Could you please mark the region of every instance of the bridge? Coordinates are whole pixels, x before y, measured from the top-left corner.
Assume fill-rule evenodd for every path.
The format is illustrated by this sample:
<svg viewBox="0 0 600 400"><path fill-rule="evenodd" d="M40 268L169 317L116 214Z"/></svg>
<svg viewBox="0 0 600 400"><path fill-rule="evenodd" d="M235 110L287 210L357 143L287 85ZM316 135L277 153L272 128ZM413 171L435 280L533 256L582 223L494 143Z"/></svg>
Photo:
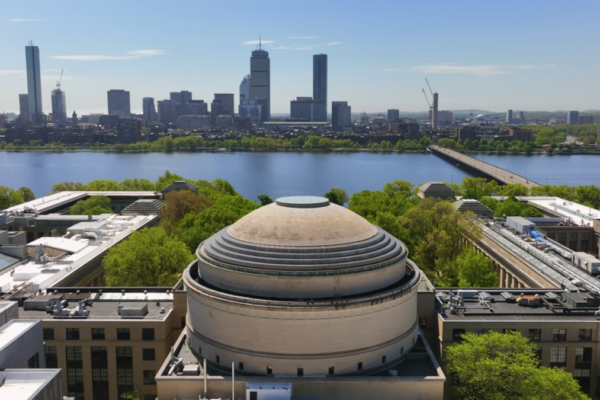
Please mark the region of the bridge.
<svg viewBox="0 0 600 400"><path fill-rule="evenodd" d="M429 147L432 153L454 164L458 167L478 177L483 177L488 179L492 179L502 184L520 184L530 188L540 186L539 184L512 172L498 167L483 161L476 159L453 150L440 147L436 145L430 145Z"/></svg>

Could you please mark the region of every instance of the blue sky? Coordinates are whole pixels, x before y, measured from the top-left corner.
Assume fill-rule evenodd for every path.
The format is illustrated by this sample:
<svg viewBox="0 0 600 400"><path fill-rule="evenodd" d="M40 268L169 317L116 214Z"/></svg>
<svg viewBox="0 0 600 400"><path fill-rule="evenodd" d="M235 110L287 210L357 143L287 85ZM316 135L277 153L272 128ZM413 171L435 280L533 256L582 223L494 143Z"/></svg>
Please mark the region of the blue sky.
<svg viewBox="0 0 600 400"><path fill-rule="evenodd" d="M427 106L421 90L426 76L440 95L440 109L535 110L600 109L599 1L595 0L559 1L548 0L514 1L360 1L339 0L265 1L127 1L65 2L0 0L0 111L18 111L18 93L26 93L24 46L31 40L40 47L44 111L50 112L50 95L61 69L65 70L61 87L66 91L68 113L106 112L106 90L125 89L131 92L132 111L141 113L142 97L168 98L171 91L190 90L195 98L210 102L214 93L235 93L237 103L240 81L249 71L249 56L260 33L271 59L272 113L288 113L290 99L312 95L312 55L322 53L329 55L329 101L347 100L355 112L373 112L396 108L406 111L425 111Z"/></svg>

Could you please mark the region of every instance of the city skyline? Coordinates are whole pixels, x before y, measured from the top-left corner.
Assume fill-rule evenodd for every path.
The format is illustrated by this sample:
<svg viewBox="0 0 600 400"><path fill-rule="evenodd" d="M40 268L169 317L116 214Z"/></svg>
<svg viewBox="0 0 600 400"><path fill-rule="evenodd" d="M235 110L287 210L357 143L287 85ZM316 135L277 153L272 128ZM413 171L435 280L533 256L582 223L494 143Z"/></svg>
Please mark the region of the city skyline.
<svg viewBox="0 0 600 400"><path fill-rule="evenodd" d="M583 110L600 108L595 95L600 89L594 70L600 57L592 51L595 32L593 17L600 8L600 3L582 0L577 8L567 8L559 1L495 4L466 1L452 5L439 1L423 4L386 2L385 9L341 6L341 2L328 2L321 13L314 15L312 7L288 5L259 0L255 5L239 4L235 5L179 2L160 12L143 11L140 20L130 19L135 6L119 3L119 13L108 13L117 2L108 1L104 10L89 14L84 8L73 10L68 19L52 5L35 1L34 13L23 4L8 4L0 24L0 33L13 40L3 45L3 59L0 65L0 110L19 113L19 94L28 93L23 47L31 40L40 48L42 104L51 105L51 93L61 69L65 69L61 89L69 93L67 114L106 113L106 91L116 88L131 92L131 112L141 115L144 96L165 100L171 92L185 90L194 93L194 98L210 102L215 93L238 93L240 80L249 73L248 60L262 34L262 48L270 54L271 114L288 114L290 99L309 94L312 81L312 55L328 54L328 109L331 101L348 101L356 112L382 112L391 108L403 111L426 112L427 106L421 92L426 76L440 96L440 109L486 109L497 112L512 110ZM182 25L192 23L201 16L203 32L213 32L226 20L229 28L220 32L216 40L199 40L148 28L176 15ZM110 29L100 35L97 30L109 18ZM397 15L413 15L400 24ZM308 26L304 23L309 16L313 22ZM558 23L560 30L550 28Z"/></svg>

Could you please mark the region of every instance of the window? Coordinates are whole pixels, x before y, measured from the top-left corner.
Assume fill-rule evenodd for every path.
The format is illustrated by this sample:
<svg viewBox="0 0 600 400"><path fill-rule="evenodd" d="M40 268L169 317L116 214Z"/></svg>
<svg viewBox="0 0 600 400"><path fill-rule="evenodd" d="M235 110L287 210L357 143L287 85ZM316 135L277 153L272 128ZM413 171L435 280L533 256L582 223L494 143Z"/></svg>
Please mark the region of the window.
<svg viewBox="0 0 600 400"><path fill-rule="evenodd" d="M105 340L105 329L103 328L92 328L91 331L91 336L92 340Z"/></svg>
<svg viewBox="0 0 600 400"><path fill-rule="evenodd" d="M562 347L553 347L551 348L550 349L550 367L562 367L566 366L566 348Z"/></svg>
<svg viewBox="0 0 600 400"><path fill-rule="evenodd" d="M66 328L66 339L69 340L79 340L79 329L77 328Z"/></svg>
<svg viewBox="0 0 600 400"><path fill-rule="evenodd" d="M578 234L576 233L570 233L569 237L570 235L569 245L568 247L573 250L577 250Z"/></svg>
<svg viewBox="0 0 600 400"><path fill-rule="evenodd" d="M116 355L117 359L116 361L117 365L117 369L129 369L133 368L133 364L132 349L131 347L116 347ZM122 393L122 391L119 392Z"/></svg>
<svg viewBox="0 0 600 400"><path fill-rule="evenodd" d="M130 329L128 328L117 328L117 340L130 340Z"/></svg>
<svg viewBox="0 0 600 400"><path fill-rule="evenodd" d="M57 348L54 346L46 346L45 349L45 360L46 368L58 368L57 355Z"/></svg>
<svg viewBox="0 0 600 400"><path fill-rule="evenodd" d="M427 318L425 317L419 317L419 326L422 328L426 328L427 326Z"/></svg>
<svg viewBox="0 0 600 400"><path fill-rule="evenodd" d="M579 333L578 338L579 341L591 341L592 339L592 330L590 329L579 329Z"/></svg>
<svg viewBox="0 0 600 400"><path fill-rule="evenodd" d="M404 355L404 347L401 347L400 354L403 355Z"/></svg>
<svg viewBox="0 0 600 400"><path fill-rule="evenodd" d="M452 334L453 341L460 341L462 340L461 335L464 334L465 334L465 329L453 329Z"/></svg>
<svg viewBox="0 0 600 400"><path fill-rule="evenodd" d="M559 242L561 244L566 246L566 242L567 236L565 232L560 232L558 233L557 242Z"/></svg>
<svg viewBox="0 0 600 400"><path fill-rule="evenodd" d="M151 348L145 348L142 350L143 356L143 360L146 361L154 361L155 359L155 349Z"/></svg>
<svg viewBox="0 0 600 400"><path fill-rule="evenodd" d="M156 374L156 371L152 370L143 370L143 375L144 385L155 385L156 383L155 379L154 378Z"/></svg>
<svg viewBox="0 0 600 400"><path fill-rule="evenodd" d="M303 375L303 368L297 368L297 375L298 377L302 377Z"/></svg>
<svg viewBox="0 0 600 400"><path fill-rule="evenodd" d="M154 340L155 335L154 334L154 328L142 328L142 340Z"/></svg>
<svg viewBox="0 0 600 400"><path fill-rule="evenodd" d="M83 392L79 392L69 391L68 393L68 397L71 397L75 399L76 400L84 400L84 394Z"/></svg>
<svg viewBox="0 0 600 400"><path fill-rule="evenodd" d="M267 366L266 369L266 373L267 375L271 375L273 374L272 369L272 368Z"/></svg>
<svg viewBox="0 0 600 400"><path fill-rule="evenodd" d="M117 369L117 385L125 385L123 386L133 385L133 370L131 369Z"/></svg>
<svg viewBox="0 0 600 400"><path fill-rule="evenodd" d="M92 381L101 382L108 382L108 369L102 368L104 369L92 369Z"/></svg>
<svg viewBox="0 0 600 400"><path fill-rule="evenodd" d="M216 355L216 363L219 364L220 362L220 356L218 355Z"/></svg>
<svg viewBox="0 0 600 400"><path fill-rule="evenodd" d="M479 335L483 335L487 333L489 331L486 329L477 329L476 334Z"/></svg>
<svg viewBox="0 0 600 400"><path fill-rule="evenodd" d="M335 371L334 367L329 367L328 374L330 375L334 375L334 371Z"/></svg>
<svg viewBox="0 0 600 400"><path fill-rule="evenodd" d="M92 368L108 368L108 353L106 347L90 347L91 355L91 362Z"/></svg>
<svg viewBox="0 0 600 400"><path fill-rule="evenodd" d="M36 353L35 355L31 357L28 361L28 368L39 368L39 353Z"/></svg>
<svg viewBox="0 0 600 400"><path fill-rule="evenodd" d="M77 346L68 346L65 348L66 352L66 357L67 361L81 361L82 359L82 354L81 347Z"/></svg>
<svg viewBox="0 0 600 400"><path fill-rule="evenodd" d="M576 364L583 363L591 363L592 359L593 348L589 347L585 348L576 348L575 351L575 360ZM576 367L577 369L577 364Z"/></svg>
<svg viewBox="0 0 600 400"><path fill-rule="evenodd" d="M360 361L357 365L357 370L360 371L361 371L363 367L363 363L361 362Z"/></svg>
<svg viewBox="0 0 600 400"><path fill-rule="evenodd" d="M128 357L128 358L132 357L132 348L130 347L116 347L116 353L117 357Z"/></svg>
<svg viewBox="0 0 600 400"><path fill-rule="evenodd" d="M566 329L553 329L553 341L566 341Z"/></svg>
<svg viewBox="0 0 600 400"><path fill-rule="evenodd" d="M528 332L528 338L532 341L540 341L541 339L541 329L529 329Z"/></svg>
<svg viewBox="0 0 600 400"><path fill-rule="evenodd" d="M43 328L43 339L46 340L54 340L54 329L52 328Z"/></svg>
<svg viewBox="0 0 600 400"><path fill-rule="evenodd" d="M83 369L79 368L75 368L71 369L67 369L67 381L68 385L75 385L79 383L83 383Z"/></svg>
<svg viewBox="0 0 600 400"><path fill-rule="evenodd" d="M238 365L238 369L241 371L245 370L244 369L244 364L243 362L239 362Z"/></svg>
<svg viewBox="0 0 600 400"><path fill-rule="evenodd" d="M385 364L387 359L388 358L384 355L383 357L382 355L382 364Z"/></svg>

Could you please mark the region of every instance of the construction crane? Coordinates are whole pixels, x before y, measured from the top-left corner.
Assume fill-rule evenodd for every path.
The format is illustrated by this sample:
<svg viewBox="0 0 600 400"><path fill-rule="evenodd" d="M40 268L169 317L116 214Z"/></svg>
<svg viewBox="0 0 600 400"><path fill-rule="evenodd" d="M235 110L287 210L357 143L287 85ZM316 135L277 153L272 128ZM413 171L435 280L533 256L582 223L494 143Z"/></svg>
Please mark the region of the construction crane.
<svg viewBox="0 0 600 400"><path fill-rule="evenodd" d="M434 92L433 92L431 87L427 79L428 78L425 78L427 85L432 96L432 97L434 96Z"/></svg>
<svg viewBox="0 0 600 400"><path fill-rule="evenodd" d="M432 128L437 128L438 126L438 93L433 91L431 87L427 78L425 78L428 87L433 99L433 103L431 105L430 103L431 117L431 124Z"/></svg>
<svg viewBox="0 0 600 400"><path fill-rule="evenodd" d="M61 72L60 77L56 84L57 89L61 90L60 89L60 87L62 79L64 69L61 69Z"/></svg>
<svg viewBox="0 0 600 400"><path fill-rule="evenodd" d="M422 91L424 95L429 106L430 111L432 108L432 106L428 98L424 89L422 87Z"/></svg>

